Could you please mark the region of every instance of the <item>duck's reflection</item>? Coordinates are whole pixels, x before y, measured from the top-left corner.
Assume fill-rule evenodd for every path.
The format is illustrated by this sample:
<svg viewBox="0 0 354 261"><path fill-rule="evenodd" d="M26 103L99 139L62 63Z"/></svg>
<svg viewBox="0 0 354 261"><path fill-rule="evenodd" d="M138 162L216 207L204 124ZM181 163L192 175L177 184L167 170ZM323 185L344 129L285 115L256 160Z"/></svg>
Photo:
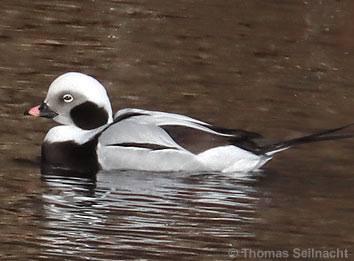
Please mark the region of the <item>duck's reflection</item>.
<svg viewBox="0 0 354 261"><path fill-rule="evenodd" d="M99 172L96 178L89 178L62 176L43 175L43 197L44 221L42 225L42 235L40 239L45 248L44 256L60 255L65 257L67 253L99 253L101 249L105 248L105 254L120 249L128 252L137 247L142 248L148 247L155 253L187 252L204 251L212 253L223 251L226 255L230 246L234 247L242 240L251 240L254 236L249 226L257 216L256 212L257 194L255 186L262 174L256 174L239 178L210 173L145 173L133 171L122 171L120 172Z"/></svg>

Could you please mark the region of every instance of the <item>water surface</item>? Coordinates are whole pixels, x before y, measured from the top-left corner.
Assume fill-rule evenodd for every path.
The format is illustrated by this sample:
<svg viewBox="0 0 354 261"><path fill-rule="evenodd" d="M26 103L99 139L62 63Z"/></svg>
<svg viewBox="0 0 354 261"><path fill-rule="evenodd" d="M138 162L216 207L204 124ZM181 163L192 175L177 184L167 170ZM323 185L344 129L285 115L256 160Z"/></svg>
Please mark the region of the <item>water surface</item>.
<svg viewBox="0 0 354 261"><path fill-rule="evenodd" d="M245 175L223 175L216 173L149 173L127 172L99 173L96 182L88 179L55 177L41 177L39 167L40 146L46 131L55 124L45 119L35 119L22 116L24 110L41 102L51 81L57 76L68 71L80 71L94 76L107 87L114 109L133 107L182 113L223 127L247 129L275 138L286 139L353 122L353 73L354 63L353 20L354 4L349 1L247 1L229 0L221 1L201 0L165 1L159 0L105 1L21 1L3 0L0 12L0 49L1 57L0 106L1 127L0 145L1 155L0 188L1 216L0 257L5 260L86 260L171 259L216 260L245 259L240 249L291 251L295 248L328 250L335 249L354 251L353 172L352 168L353 140L307 145L279 154L262 172Z"/></svg>

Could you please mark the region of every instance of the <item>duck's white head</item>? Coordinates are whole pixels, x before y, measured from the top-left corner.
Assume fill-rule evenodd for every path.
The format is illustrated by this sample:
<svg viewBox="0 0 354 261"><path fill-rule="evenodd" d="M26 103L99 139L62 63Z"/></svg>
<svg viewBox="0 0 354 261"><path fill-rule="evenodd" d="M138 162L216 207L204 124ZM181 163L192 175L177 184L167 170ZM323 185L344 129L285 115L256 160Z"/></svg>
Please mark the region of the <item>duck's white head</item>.
<svg viewBox="0 0 354 261"><path fill-rule="evenodd" d="M26 114L37 116L50 118L61 124L68 125L74 125L84 130L88 130L97 128L113 121L111 105L106 91L102 84L92 77L78 72L70 72L62 75L55 79L50 86L46 97L44 101L41 105L34 107L26 112Z"/></svg>

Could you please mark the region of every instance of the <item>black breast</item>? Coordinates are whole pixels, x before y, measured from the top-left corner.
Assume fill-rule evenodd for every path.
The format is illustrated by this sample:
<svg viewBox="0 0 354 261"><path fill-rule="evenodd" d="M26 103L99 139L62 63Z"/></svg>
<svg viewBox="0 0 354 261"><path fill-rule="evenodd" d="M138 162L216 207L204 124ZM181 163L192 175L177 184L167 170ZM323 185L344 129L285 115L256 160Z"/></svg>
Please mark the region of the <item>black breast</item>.
<svg viewBox="0 0 354 261"><path fill-rule="evenodd" d="M93 176L97 173L100 168L97 157L96 149L98 138L96 137L86 143L81 145L71 141L67 142L59 142L51 143L45 142L42 144L41 163L41 170L42 174L68 175L73 176L89 177Z"/></svg>

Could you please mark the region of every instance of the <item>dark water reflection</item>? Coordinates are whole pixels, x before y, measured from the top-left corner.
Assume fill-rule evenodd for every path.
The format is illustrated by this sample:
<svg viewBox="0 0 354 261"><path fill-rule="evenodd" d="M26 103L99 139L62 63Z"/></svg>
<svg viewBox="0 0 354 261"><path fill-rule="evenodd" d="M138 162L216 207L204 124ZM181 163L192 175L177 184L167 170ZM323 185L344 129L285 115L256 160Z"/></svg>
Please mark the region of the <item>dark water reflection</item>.
<svg viewBox="0 0 354 261"><path fill-rule="evenodd" d="M122 1L108 0L84 1L2 0L0 12L0 119L0 165L0 258L7 260L95 260L158 259L228 260L237 258L231 250L246 248L255 250L328 249L346 249L354 253L354 210L353 141L340 141L304 146L282 153L269 163L265 172L241 176L227 176L213 173L165 174L125 172L99 174L96 181L77 178L41 177L39 173L41 143L46 132L54 124L43 119L23 118L23 111L41 102L51 81L58 75L68 71L80 71L97 77L108 89L114 108L133 107L182 113L225 127L261 132L266 136L286 139L353 122L354 77L353 26L354 1L235 0L189 0L173 1L151 0Z"/></svg>
<svg viewBox="0 0 354 261"><path fill-rule="evenodd" d="M248 226L257 219L256 206L259 200L254 186L257 182L258 177L237 178L225 176L218 174L178 174L174 175L151 173L122 172L118 173L99 173L96 187L91 180L76 178L49 177L44 179L41 203L35 208L43 208L41 212L38 240L38 244L42 249L41 256L51 259L56 256L72 258L71 254L89 257L96 257L100 259L153 258L201 257L227 258L229 249L254 240L254 232Z"/></svg>
<svg viewBox="0 0 354 261"><path fill-rule="evenodd" d="M96 182L90 179L53 176L44 176L35 186L36 191L18 191L15 200L7 199L2 208L2 223L7 225L2 231L8 237L1 237L2 257L21 260L41 259L58 260L84 260L169 259L186 258L201 260L207 258L215 260L235 259L231 251L238 249L268 250L277 249L291 252L293 248L307 249L311 247L318 249L351 249L353 212L348 212L352 207L353 190L351 185L352 179L347 178L338 182L336 177L324 175L304 183L301 169L298 177L294 177L291 172L283 170L281 174L267 171L245 175L226 175L207 173L145 173L133 172L99 173Z"/></svg>

